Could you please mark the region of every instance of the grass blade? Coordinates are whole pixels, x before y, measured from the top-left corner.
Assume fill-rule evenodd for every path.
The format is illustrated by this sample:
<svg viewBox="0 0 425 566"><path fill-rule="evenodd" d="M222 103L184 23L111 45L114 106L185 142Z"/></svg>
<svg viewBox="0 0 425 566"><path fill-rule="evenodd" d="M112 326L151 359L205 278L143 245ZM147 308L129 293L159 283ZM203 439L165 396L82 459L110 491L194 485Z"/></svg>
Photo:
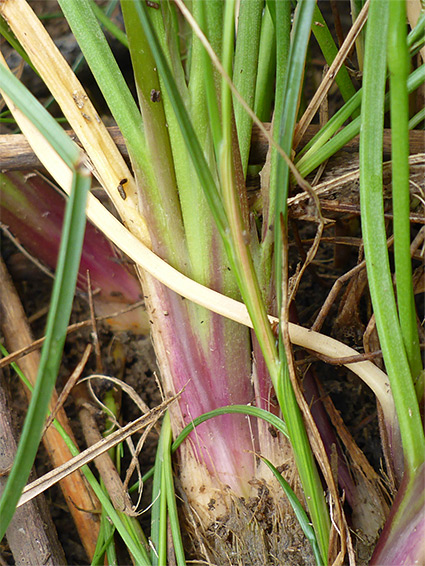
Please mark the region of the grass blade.
<svg viewBox="0 0 425 566"><path fill-rule="evenodd" d="M420 413L399 323L391 276L386 239L382 190L383 186L382 161L384 104L386 72L386 40L388 24L388 4L384 2L373 2L370 8L366 41L360 140L360 192L362 228L369 285L378 332L398 416L406 466L413 471L421 465L425 458L425 441Z"/></svg>
<svg viewBox="0 0 425 566"><path fill-rule="evenodd" d="M62 351L73 301L85 227L85 211L87 196L91 181L87 170L75 164L79 157L79 151L54 120L7 69L0 65L0 77L6 78L2 85L8 96L16 98L15 104L30 118L40 124L48 139L74 171L72 191L66 207L61 243L46 330L46 339L42 349L37 381L25 421L14 464L0 502L0 515L2 519L0 530L0 538L2 538L13 514L23 488L27 480L37 452L48 406L55 383L62 356Z"/></svg>
<svg viewBox="0 0 425 566"><path fill-rule="evenodd" d="M331 33L324 19L318 6L316 5L314 10L312 30L315 37L318 42L327 63L330 66L338 53L338 49L334 41ZM356 92L349 75L346 66L342 65L335 77L335 81L338 86L344 101L347 102ZM358 110L354 108L353 117L358 116Z"/></svg>
<svg viewBox="0 0 425 566"><path fill-rule="evenodd" d="M156 455L154 468L152 470L154 474L152 490L151 530L150 538L152 545L151 556L152 566L156 566L166 564L166 532L167 528L166 509L166 497L162 490L163 445L165 436L161 434L159 440ZM143 478L144 483L149 477L147 473Z"/></svg>
<svg viewBox="0 0 425 566"><path fill-rule="evenodd" d="M390 104L391 116L392 164L394 252L397 295L397 305L403 339L413 378L417 379L422 369L422 364L416 316L416 308L413 290L411 258L410 253L410 176L408 159L409 155L409 99L407 85L410 63L406 35L405 23L406 17L406 3L402 0L393 0L390 4L390 14L388 40L388 64L390 72Z"/></svg>
<svg viewBox="0 0 425 566"><path fill-rule="evenodd" d="M349 117L353 106L359 105L362 101L363 89L360 89L356 94L344 107L340 109L307 145L299 155L298 161L296 161L297 168L302 176L306 176L323 162L334 154L353 138L359 134L361 122L359 117L354 120L344 127L337 133L337 131ZM425 65L421 65L410 74L407 81L408 92L411 93L425 81ZM385 101L385 110L388 106L389 98L387 94Z"/></svg>
<svg viewBox="0 0 425 566"><path fill-rule="evenodd" d="M42 349L37 381L25 421L14 464L0 502L0 514L2 518L0 530L0 539L3 536L27 480L36 455L50 399L55 383L62 356L62 352L73 301L85 227L85 209L87 193L91 182L90 177L76 174L72 193L66 208L60 249L46 331L46 339Z"/></svg>
<svg viewBox="0 0 425 566"><path fill-rule="evenodd" d="M281 361L281 373L276 392L289 432L298 471L319 543L321 554L324 562L327 558L330 527L330 520L320 480L303 421L290 380L281 334L279 334L279 353ZM286 154L290 155L301 86L309 34L311 28L315 2L305 2L298 5L291 36L291 43L287 73L281 80L284 80L285 87L283 95L284 104L280 120L278 142ZM281 230L286 230L287 204L289 185L289 166L279 155L276 165L274 208L275 284L278 312L281 313L282 306L283 246Z"/></svg>
<svg viewBox="0 0 425 566"><path fill-rule="evenodd" d="M291 505L303 531L306 537L309 541L312 547L317 566L323 566L324 564L313 528L311 526L309 519L302 506L289 484L282 476L273 464L264 457L260 456L261 458L269 468L278 481L285 493Z"/></svg>
<svg viewBox="0 0 425 566"><path fill-rule="evenodd" d="M239 93L252 109L253 108L256 85L261 26L263 4L263 0L245 0L240 3L238 18L238 27L233 67L233 82ZM233 104L244 178L246 175L251 139L252 120L235 98Z"/></svg>
<svg viewBox="0 0 425 566"><path fill-rule="evenodd" d="M162 425L161 435L164 435L163 444L163 463L162 474L164 490L164 496L166 497L168 513L173 540L176 560L178 566L185 566L186 562L180 528L175 495L171 457L172 432L169 412L167 410Z"/></svg>

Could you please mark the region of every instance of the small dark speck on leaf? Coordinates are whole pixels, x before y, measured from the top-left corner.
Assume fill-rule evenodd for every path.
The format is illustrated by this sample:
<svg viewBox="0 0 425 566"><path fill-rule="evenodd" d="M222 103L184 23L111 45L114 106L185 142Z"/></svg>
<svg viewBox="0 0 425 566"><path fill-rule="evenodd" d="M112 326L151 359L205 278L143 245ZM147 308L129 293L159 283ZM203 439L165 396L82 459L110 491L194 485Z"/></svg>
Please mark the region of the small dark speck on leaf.
<svg viewBox="0 0 425 566"><path fill-rule="evenodd" d="M278 435L277 430L272 426L270 426L268 430L269 430L269 432L273 438L276 438Z"/></svg>
<svg viewBox="0 0 425 566"><path fill-rule="evenodd" d="M127 180L129 179L125 178L121 180L120 181L117 189L122 199L125 200L127 197L127 195L124 189L124 185L129 181Z"/></svg>
<svg viewBox="0 0 425 566"><path fill-rule="evenodd" d="M124 295L121 292L117 291L113 291L110 293L111 297L121 297Z"/></svg>
<svg viewBox="0 0 425 566"><path fill-rule="evenodd" d="M150 98L152 102L160 102L161 98L161 94L159 90L152 89L150 94Z"/></svg>

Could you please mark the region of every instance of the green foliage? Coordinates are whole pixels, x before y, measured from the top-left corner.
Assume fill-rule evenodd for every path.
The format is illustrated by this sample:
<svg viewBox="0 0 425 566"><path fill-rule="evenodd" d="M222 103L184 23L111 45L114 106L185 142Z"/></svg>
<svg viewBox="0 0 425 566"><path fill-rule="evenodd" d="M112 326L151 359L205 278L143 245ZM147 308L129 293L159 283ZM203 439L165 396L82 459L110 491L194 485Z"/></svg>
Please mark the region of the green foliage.
<svg viewBox="0 0 425 566"><path fill-rule="evenodd" d="M406 469L413 472L422 464L425 458L425 441L417 398L398 316L389 262L383 204L382 152L385 86L386 76L386 51L389 14L389 4L376 2L372 3L369 16L365 53L360 140L360 193L362 229L369 285L380 342L393 393L400 426ZM402 161L396 161L393 165L393 172L396 167L396 179L405 166L403 162L407 156L401 156ZM392 102L400 109L403 100L396 100ZM399 34L403 31L394 26L391 33ZM404 96L406 96L406 69L404 75ZM390 69L397 66L397 61L392 61ZM398 56L405 57L402 51Z"/></svg>
<svg viewBox="0 0 425 566"><path fill-rule="evenodd" d="M237 413L264 419L290 439L312 524L287 483L269 460L260 455L282 486L312 547L318 564L327 563L331 523L321 481L291 383L282 335L273 333L267 315L272 305L281 317L285 311L287 282L284 262L287 227L287 200L293 180L286 160L273 148L264 174L258 234L252 224L245 182L251 144L252 119L234 89L264 121L273 109L272 137L287 156L291 156L293 135L299 111L311 30L329 64L338 50L314 0L298 1L294 14L288 0L241 0L237 21L234 1L194 0L190 4L192 17L178 13L179 2L147 3L143 1L122 2L126 34L117 29L91 0L58 0L126 143L138 185L140 204L151 233L154 251L188 276L227 295L242 298L248 310L268 371L257 379L271 379L284 420L263 409L242 404L233 394L241 385L251 392L251 374L232 375L225 364L240 360L240 368L250 365L251 347L247 331L194 307L179 302L173 327L165 323L161 330L171 341L180 333L193 375L186 375L180 352L169 353L170 374L181 368L186 382L199 378L208 363L208 383L197 382L197 388L212 403L229 387L228 405L194 417L173 442L169 413L164 420L154 468L143 480L154 474L150 554L144 536L129 519L116 512L88 467L82 468L104 506L102 533L93 563L100 563L116 528L137 564L165 565L168 561L167 526L169 520L177 565L186 564L177 512L171 456L196 426L215 417ZM421 47L420 23L406 38L404 1L394 0L390 3L372 2L367 26L362 88L356 92L344 65L335 78L345 103L294 159L300 174L306 176L360 132L360 180L362 228L370 290L380 340L399 418L407 470L413 475L425 459L425 441L415 388L421 365L412 282L409 228L408 130L424 118L421 111L409 121L408 95L425 81L425 64L409 74L409 53ZM40 370L15 463L0 504L4 533L33 463L60 360L73 296L84 227L85 198L91 180L79 163L80 153L57 124L7 71L0 65L1 86L61 156L73 172L73 190L68 205ZM394 243L397 298L396 304L388 254L382 192L382 147L384 112L391 110L393 154ZM138 98L137 105L111 52L98 20L130 50ZM215 367L210 337L222 335L222 368ZM0 30L17 49L21 49L1 19ZM363 36L357 44L360 65L363 60ZM388 67L390 74L390 94L384 93ZM226 439L230 451L240 439ZM164 293L172 306L175 299Z"/></svg>
<svg viewBox="0 0 425 566"><path fill-rule="evenodd" d="M46 414L62 357L62 352L73 301L85 227L85 210L87 194L91 181L87 171L78 165L79 152L56 122L9 71L0 65L0 76L2 88L55 148L62 158L73 170L73 185L71 195L66 207L61 243L46 330L46 339L43 345L36 384L26 417L14 463L0 502L0 514L2 518L0 532L0 538L3 537L32 468L40 440Z"/></svg>

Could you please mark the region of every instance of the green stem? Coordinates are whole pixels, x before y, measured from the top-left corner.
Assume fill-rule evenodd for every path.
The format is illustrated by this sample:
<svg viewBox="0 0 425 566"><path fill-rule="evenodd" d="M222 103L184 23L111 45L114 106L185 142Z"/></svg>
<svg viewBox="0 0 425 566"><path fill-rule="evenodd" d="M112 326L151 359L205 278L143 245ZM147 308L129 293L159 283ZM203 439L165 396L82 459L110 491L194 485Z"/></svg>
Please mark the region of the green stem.
<svg viewBox="0 0 425 566"><path fill-rule="evenodd" d="M238 196L235 186L235 174L233 165L232 146L232 95L228 84L223 77L221 99L222 105L223 138L220 156L220 168L223 199L227 216L233 245L232 252L238 282L242 296L251 317L274 387L278 387L279 363L275 343L275 339L272 332L251 257L246 241L248 237L247 228L244 224L240 208ZM223 58L223 66L227 73L232 67L234 12L234 1L227 1L225 12Z"/></svg>
<svg viewBox="0 0 425 566"><path fill-rule="evenodd" d="M387 248L382 189L383 185L382 161L384 104L386 73L386 45L389 5L385 2L376 1L371 3L369 15L365 54L362 113L362 125L360 135L360 190L362 230L370 292L380 341L398 416L406 466L411 474L421 465L425 458L425 441L419 407L401 332L394 295Z"/></svg>
<svg viewBox="0 0 425 566"><path fill-rule="evenodd" d="M403 339L413 378L416 380L422 369L422 365L412 279L412 271L410 251L410 200L409 177L409 129L408 125L409 113L409 103L407 85L410 63L406 35L406 5L404 0L394 0L390 1L388 44L388 64L390 72L390 101L391 119L393 209L394 249L398 312Z"/></svg>
<svg viewBox="0 0 425 566"><path fill-rule="evenodd" d="M241 0L239 11L236 44L233 67L233 82L239 93L251 108L253 108L256 85L263 4L263 0ZM243 174L244 178L246 176L251 140L252 120L245 110L235 98L234 103L234 112L239 144Z"/></svg>
<svg viewBox="0 0 425 566"><path fill-rule="evenodd" d="M262 24L258 61L258 67L255 97L254 112L262 122L266 122L270 120L273 96L274 96L274 79L276 68L276 38L274 25L270 13L269 8L265 6Z"/></svg>
<svg viewBox="0 0 425 566"><path fill-rule="evenodd" d="M277 2L271 0L268 5L270 9L271 16L275 15L276 53L276 75L275 104L273 116L273 137L279 144L279 128L284 107L284 90L285 90L290 47L291 23L291 3L287 0ZM272 278L272 256L274 248L274 232L273 227L275 219L276 193L278 184L276 180L277 168L277 163L280 158L277 152L274 148L271 155L269 190L264 190L263 221L263 239L261 247L261 261L259 270L264 296L268 297L270 293L269 285Z"/></svg>
<svg viewBox="0 0 425 566"><path fill-rule="evenodd" d="M135 2L135 7L143 29L156 61L160 75L168 92L169 97L178 121L182 134L201 184L204 190L219 231L225 241L227 241L226 229L227 225L227 220L222 205L215 181L207 164L201 147L185 106L178 90L175 82L172 77L168 63L160 47L157 36L149 19L147 12L147 8L144 2Z"/></svg>
<svg viewBox="0 0 425 566"><path fill-rule="evenodd" d="M143 184L140 191L143 212L148 223L155 250L171 264L185 273L190 273L185 246L185 241L173 161L173 154L170 142L164 105L165 94L161 88L156 63L147 39L141 28L137 13L138 2L122 2L122 9L129 43L133 69L143 121L147 145L147 152L153 173L153 181ZM153 16L160 16L155 9Z"/></svg>
<svg viewBox="0 0 425 566"><path fill-rule="evenodd" d="M361 124L360 117L355 119L335 134L338 130L349 117L352 111L352 107L358 105L362 102L362 96L363 90L360 89L353 98L340 109L307 145L299 155L296 163L298 170L302 176L306 176L323 162L339 150L359 133ZM409 94L419 87L425 80L425 65L424 63L409 75L407 85ZM386 94L384 109L388 109L389 98Z"/></svg>
<svg viewBox="0 0 425 566"><path fill-rule="evenodd" d="M90 0L60 0L59 4L74 34L101 91L124 137L132 160L139 165L147 177L150 170L150 166L140 113L105 38L98 22L93 12Z"/></svg>
<svg viewBox="0 0 425 566"><path fill-rule="evenodd" d="M198 61L198 65L203 65L202 73L207 104L208 118L210 123L216 159L218 161L219 148L222 136L220 115L214 71L211 60L205 48L202 47ZM216 53L218 53L217 47L221 48L221 44L216 46L213 44L211 34L207 34L208 22L214 22L215 25L209 27L215 30L217 26L222 24L222 6L214 2L206 2L203 0L194 0L193 5L193 14L195 18L198 16L198 21L201 29L205 33ZM198 44L201 41L196 40Z"/></svg>
<svg viewBox="0 0 425 566"><path fill-rule="evenodd" d="M162 425L161 436L164 436L162 445L163 451L163 464L162 468L163 490L163 494L166 498L171 531L173 538L173 543L176 560L178 566L185 566L185 554L179 524L179 520L176 502L173 478L173 474L171 456L172 432L169 412L166 411Z"/></svg>
<svg viewBox="0 0 425 566"><path fill-rule="evenodd" d="M279 334L279 354L281 362L279 378L274 386L289 432L295 460L320 548L322 558L326 562L329 544L330 522L329 515L318 472L311 449L300 410L298 406L289 376L282 336ZM285 75L278 77L282 91L282 106L279 110L280 114L275 115L274 128L279 131L277 141L287 155L291 154L293 134L298 107L308 41L311 27L315 3L306 1L298 4L291 33L291 42ZM289 185L289 169L285 161L279 156L275 164L271 162L276 171L271 174L270 198L274 213L274 237L275 283L278 313L281 312L283 300L282 293L282 283L283 271L282 267L283 245L281 229L286 229L287 209L287 200ZM276 6L276 22L280 22L279 11L288 7L278 2ZM277 31L277 41L279 45L279 36ZM287 11L285 20L289 17Z"/></svg>

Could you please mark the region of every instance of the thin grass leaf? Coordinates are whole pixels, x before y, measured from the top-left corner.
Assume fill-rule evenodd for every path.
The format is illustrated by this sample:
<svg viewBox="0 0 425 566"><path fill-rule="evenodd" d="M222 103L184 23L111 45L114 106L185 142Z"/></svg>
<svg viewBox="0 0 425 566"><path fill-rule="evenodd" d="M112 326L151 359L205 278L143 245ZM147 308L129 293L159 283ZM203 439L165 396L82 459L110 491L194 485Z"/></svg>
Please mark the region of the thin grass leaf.
<svg viewBox="0 0 425 566"><path fill-rule="evenodd" d="M0 33L13 48L32 69L36 74L38 74L27 54L13 33L10 29L5 20L0 16Z"/></svg>
<svg viewBox="0 0 425 566"><path fill-rule="evenodd" d="M282 476L273 464L267 459L260 455L262 460L269 468L278 481L285 493L292 507L302 529L307 539L311 543L317 566L323 566L324 564L320 552L316 536L308 517L303 508L299 500L287 481Z"/></svg>
<svg viewBox="0 0 425 566"><path fill-rule="evenodd" d="M99 21L109 33L115 37L122 45L128 49L129 46L126 34L109 18L107 13L103 10L92 0L91 5L92 9L96 17ZM117 0L110 4L113 8L117 4ZM109 7L108 6L108 11L111 11Z"/></svg>
<svg viewBox="0 0 425 566"><path fill-rule="evenodd" d="M150 538L152 546L151 555L152 566L162 565L166 563L167 534L166 503L166 496L162 489L162 478L163 452L164 436L162 432L165 429L162 429L157 448L154 468L151 469L154 473L152 491L151 526L151 531ZM147 473L143 478L144 483L147 478ZM133 485L130 491L134 489Z"/></svg>
<svg viewBox="0 0 425 566"><path fill-rule="evenodd" d="M390 5L390 15L388 37L388 65L390 73L390 95L392 173L394 254L397 295L397 305L403 339L413 378L416 380L422 370L422 364L416 315L416 307L413 289L411 256L410 251L410 196L409 145L409 98L407 84L410 62L406 37L406 6L404 0L391 0Z"/></svg>
<svg viewBox="0 0 425 566"><path fill-rule="evenodd" d="M173 473L171 459L171 454L172 432L169 412L167 411L163 420L161 434L164 434L163 447L163 482L167 504L168 514L172 536L176 561L178 566L185 566L186 564L183 543L180 528L176 502L173 478Z"/></svg>
<svg viewBox="0 0 425 566"><path fill-rule="evenodd" d="M149 566L152 565L144 545L140 540L136 540L133 533L127 529L119 514L114 508L108 497L107 497L88 466L84 465L81 469L89 482L105 511L116 528L128 549L134 558L137 564L141 566Z"/></svg>
<svg viewBox="0 0 425 566"><path fill-rule="evenodd" d="M16 103L29 118L44 123L43 130L47 130L48 140L57 145L57 151L61 156L73 169L73 188L66 208L62 233L61 243L47 324L46 337L42 350L36 385L28 410L13 467L4 490L0 503L0 513L2 520L0 531L1 539L12 517L19 498L27 480L37 452L48 406L55 383L62 356L62 352L73 301L85 227L85 211L87 195L91 181L87 171L80 168L77 163L79 152L54 120L5 67L0 66L0 77L4 77L3 88L12 99L15 94Z"/></svg>
<svg viewBox="0 0 425 566"><path fill-rule="evenodd" d="M105 562L105 552L107 555L108 565L114 566L117 564L116 555L114 560L114 554L115 548L114 541L115 527L111 524L107 515L102 507L102 512L100 522L99 534L95 551L91 562L91 566L103 566ZM110 551L112 547L113 551Z"/></svg>
<svg viewBox="0 0 425 566"><path fill-rule="evenodd" d="M222 407L199 416L184 428L172 444L171 449L173 454L182 443L195 428L201 424L219 415L232 414L243 414L263 419L278 430L289 439L288 431L285 422L277 416L261 408L247 405L229 405L231 406ZM156 472L156 464L142 477L143 483L151 478ZM130 492L134 491L138 486L137 482L131 487Z"/></svg>
<svg viewBox="0 0 425 566"><path fill-rule="evenodd" d="M382 159L384 103L386 72L386 43L389 5L383 2L373 2L370 8L367 33L363 83L362 124L360 135L360 194L362 229L369 286L375 315L378 333L393 394L400 426L406 469L413 472L422 464L425 458L425 441L419 407L400 328L394 294L388 255L386 229L384 215L382 190L383 186Z"/></svg>
<svg viewBox="0 0 425 566"><path fill-rule="evenodd" d="M273 96L274 96L274 80L276 69L276 37L275 30L270 13L269 8L265 6L263 15L258 60L258 65L256 87L254 109L255 113L261 121L266 122L270 120Z"/></svg>
<svg viewBox="0 0 425 566"><path fill-rule="evenodd" d="M414 129L421 124L423 129L425 118L425 107L419 111L409 120L408 124L409 130Z"/></svg>
<svg viewBox="0 0 425 566"><path fill-rule="evenodd" d="M60 125L51 117L43 107L29 92L11 72L4 66L0 63L0 80L1 88L14 103L27 117L59 155L68 166L72 169L79 160L80 152L78 148L64 132Z"/></svg>
<svg viewBox="0 0 425 566"><path fill-rule="evenodd" d="M285 86L283 94L284 106L280 119L279 128L278 143L286 154L290 155L292 147L292 141L298 108L301 85L308 42L315 2L307 1L298 5L296 14L294 19L287 71L285 77L280 78ZM279 313L281 308L282 270L282 254L281 217L286 224L287 210L287 203L289 183L289 169L287 163L279 156L276 166L276 187L274 210L275 256L276 289L278 308Z"/></svg>
<svg viewBox="0 0 425 566"><path fill-rule="evenodd" d="M201 48L201 55L198 60L202 69L203 79L205 86L205 91L209 118L216 159L218 162L219 148L222 137L221 119L220 114L216 86L213 66L210 58L203 45ZM193 14L196 19L197 16L201 30L206 34L209 21L220 21L219 18L222 14L222 7L215 3L208 3L203 0L193 1Z"/></svg>
<svg viewBox="0 0 425 566"><path fill-rule="evenodd" d="M307 145L299 155L302 157L295 161L301 176L306 176L323 162L330 157L340 149L360 132L361 119L358 117L347 125L335 135L331 137L343 124L348 118L353 106L361 104L363 89L360 89L352 99L331 118L324 128L321 129ZM412 72L409 76L407 82L407 87L409 94L416 90L419 86L425 82L425 63ZM389 109L389 96L385 96L385 109Z"/></svg>
<svg viewBox="0 0 425 566"><path fill-rule="evenodd" d="M237 24L236 46L233 65L233 82L239 93L252 109L254 108L254 100L256 85L260 38L264 0L245 0L240 3ZM235 98L233 104L243 173L246 177L251 140L252 120Z"/></svg>
<svg viewBox="0 0 425 566"><path fill-rule="evenodd" d="M291 6L289 2L278 2L270 1L267 5L274 23L276 39L276 74L273 117L273 139L279 144L279 128L284 110L284 94L286 86L290 48L291 24ZM278 185L277 178L278 170L277 163L281 158L274 147L271 153L269 191L265 193L266 198L263 207L263 224L259 275L265 297L270 294L270 282L273 278L273 257L275 242L275 234L274 225L276 214L276 193Z"/></svg>
<svg viewBox="0 0 425 566"><path fill-rule="evenodd" d="M323 560L327 560L330 528L330 520L320 480L301 415L290 380L286 360L281 334L279 334L279 352L281 363L281 373L276 392L289 432L298 471L305 494L315 530L316 531ZM280 119L278 142L288 156L291 150L307 47L314 9L315 1L298 4L293 26L287 72L284 78L285 89L283 95L284 105ZM287 201L289 186L289 169L287 163L279 156L276 164L274 216L274 234L275 284L278 313L282 308L282 239L281 230L286 229Z"/></svg>
<svg viewBox="0 0 425 566"><path fill-rule="evenodd" d="M198 417L185 427L173 443L171 449L173 453L175 452L180 445L194 429L196 427L206 421L217 416L225 414L243 414L252 416L257 418L261 418L277 429L289 439L288 432L285 422L275 415L265 410L258 407L243 405L230 405L232 406L223 407L216 409Z"/></svg>
<svg viewBox="0 0 425 566"><path fill-rule="evenodd" d="M11 367L17 374L26 387L30 390L32 390L32 386L30 382L24 374L16 362L11 362ZM4 357L9 355L9 353L2 343L0 343L0 350Z"/></svg>
<svg viewBox="0 0 425 566"><path fill-rule="evenodd" d="M413 47L415 43L419 42L422 46L425 39L424 35L425 17L425 12L423 6L419 17L414 29L410 32L408 36L407 41L409 48Z"/></svg>

